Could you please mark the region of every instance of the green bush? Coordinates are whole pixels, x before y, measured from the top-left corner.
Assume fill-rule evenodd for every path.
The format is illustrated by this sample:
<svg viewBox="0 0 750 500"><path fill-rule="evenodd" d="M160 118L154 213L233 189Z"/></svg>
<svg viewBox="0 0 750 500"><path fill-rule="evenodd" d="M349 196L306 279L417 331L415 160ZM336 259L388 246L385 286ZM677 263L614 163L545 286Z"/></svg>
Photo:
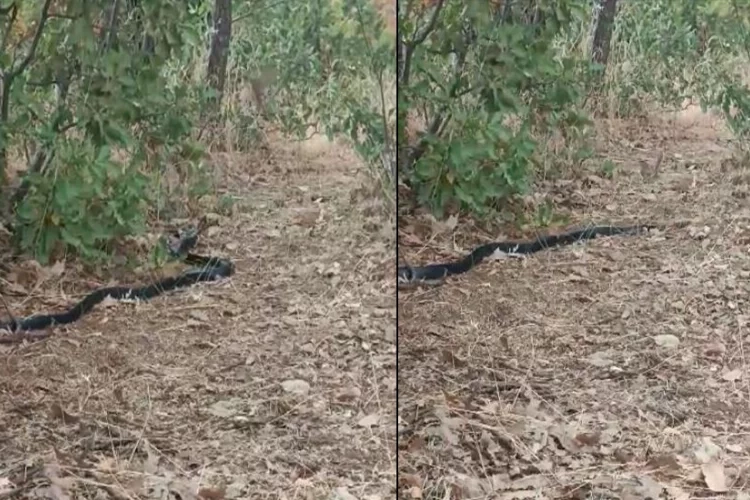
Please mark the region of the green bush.
<svg viewBox="0 0 750 500"><path fill-rule="evenodd" d="M554 130L565 130L569 136L588 123L580 108L583 85L579 78L582 64L573 58L560 55L552 43L581 13L584 2L569 0L562 2L536 2L536 8L530 11L517 4L507 10L493 11L488 5L476 3L465 4L446 2L437 16L435 7L421 12L402 8L399 12L402 51L408 60L399 76L399 150L402 176L415 190L421 203L428 204L438 216L451 206L481 214L491 213L502 202L529 189L538 146L537 137ZM421 135L410 143L407 117L424 123ZM436 19L432 29L428 29L433 15Z"/></svg>
<svg viewBox="0 0 750 500"><path fill-rule="evenodd" d="M0 22L0 39L7 43L0 51L6 114L0 117L0 214L13 228L17 247L45 262L56 249L72 249L85 258L103 257L116 239L142 231L153 214L176 205L175 201L206 192L201 139L206 110L216 96L207 86L204 71L210 33L205 22L211 2L182 2L178 0L142 0L138 2L86 2L74 0L41 15L48 1L15 2ZM285 131L304 137L310 124L323 127L330 136L348 136L366 161L374 162L387 147L391 129L388 101L374 96L394 95L392 71L393 41L382 34L382 23L367 0L346 1L332 0L313 3L273 2L259 9L256 4L236 3L229 80L239 87L249 87L256 75L270 66L280 74L269 102L269 119ZM257 113L235 112L230 89L224 93L224 118L246 131L245 148L261 135ZM161 181L168 167L175 167L188 179L179 192L164 192ZM10 164L22 171L20 187L5 184ZM112 6L120 6L119 16L112 16Z"/></svg>

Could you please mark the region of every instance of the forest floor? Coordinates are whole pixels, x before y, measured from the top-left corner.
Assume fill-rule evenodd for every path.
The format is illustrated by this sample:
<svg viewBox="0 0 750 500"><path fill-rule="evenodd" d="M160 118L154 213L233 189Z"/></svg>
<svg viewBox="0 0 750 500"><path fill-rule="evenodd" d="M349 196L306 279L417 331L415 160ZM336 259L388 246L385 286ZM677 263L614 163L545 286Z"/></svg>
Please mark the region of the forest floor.
<svg viewBox="0 0 750 500"><path fill-rule="evenodd" d="M147 303L104 303L72 326L57 328L52 336L40 342L0 346L0 498L191 498L374 499L393 498L395 481L396 306L393 267L395 252L395 224L357 157L346 149L316 138L301 145L271 144L269 155L217 154L211 160L232 204L229 214L209 214L214 224L200 241L199 252L232 257L238 272L230 279L165 294ZM79 269L56 266L43 268L28 263L1 281L6 299L17 314L60 309L91 289Z"/></svg>
<svg viewBox="0 0 750 500"><path fill-rule="evenodd" d="M439 286L399 292L399 474L400 498L543 499L628 499L749 498L750 482L750 381L745 348L750 346L750 202L750 171L735 158L729 135L717 120L692 109L677 115L657 116L638 121L600 121L596 159L587 161L573 177L542 182L537 193L554 201L555 210L570 217L565 227L594 223L689 222L686 228L671 228L648 235L605 238L529 256L488 262ZM413 265L454 259L479 243L519 236L500 231L484 231L462 220L453 229L421 215L399 218L399 258Z"/></svg>

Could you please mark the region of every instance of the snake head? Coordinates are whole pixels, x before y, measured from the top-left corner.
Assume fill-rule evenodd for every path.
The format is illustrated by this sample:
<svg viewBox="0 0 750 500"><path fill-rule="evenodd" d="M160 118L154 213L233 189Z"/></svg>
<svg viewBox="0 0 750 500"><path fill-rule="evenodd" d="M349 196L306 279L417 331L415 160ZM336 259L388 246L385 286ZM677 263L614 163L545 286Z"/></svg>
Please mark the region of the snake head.
<svg viewBox="0 0 750 500"><path fill-rule="evenodd" d="M189 228L182 229L169 235L167 244L168 250L173 257L181 257L195 246L197 242L199 232L197 228L193 227L187 227Z"/></svg>
<svg viewBox="0 0 750 500"><path fill-rule="evenodd" d="M397 273L397 278L398 284L405 284L409 283L413 281L413 272L411 268L407 266L403 266L398 268Z"/></svg>

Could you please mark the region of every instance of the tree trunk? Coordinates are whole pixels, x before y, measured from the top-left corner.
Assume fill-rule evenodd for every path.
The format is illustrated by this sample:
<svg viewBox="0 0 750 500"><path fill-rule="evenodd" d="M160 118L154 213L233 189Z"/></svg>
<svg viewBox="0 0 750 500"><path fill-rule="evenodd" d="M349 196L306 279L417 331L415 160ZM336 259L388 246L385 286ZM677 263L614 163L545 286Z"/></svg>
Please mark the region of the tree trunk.
<svg viewBox="0 0 750 500"><path fill-rule="evenodd" d="M215 0L213 12L214 32L212 36L207 72L209 84L217 93L217 98L213 104L215 108L214 111L218 111L220 105L225 83L229 52L229 46L231 38L232 6L231 0Z"/></svg>
<svg viewBox="0 0 750 500"><path fill-rule="evenodd" d="M4 187L7 180L6 176L7 170L8 149L7 147L8 135L7 124L9 116L10 85L11 80L6 76L0 80L0 189ZM0 209L4 208L0 202Z"/></svg>
<svg viewBox="0 0 750 500"><path fill-rule="evenodd" d="M592 58L593 62L601 64L606 68L610 51L610 46L617 6L617 0L600 0L599 9L592 47Z"/></svg>
<svg viewBox="0 0 750 500"><path fill-rule="evenodd" d="M126 14L133 17L135 25L135 34L132 42L140 51L146 59L150 58L155 55L156 40L153 36L145 31L144 15L141 4L142 0L129 0L127 5Z"/></svg>
<svg viewBox="0 0 750 500"><path fill-rule="evenodd" d="M708 43L709 35L707 27L705 23L699 21L697 0L689 0L683 4L683 18L688 23L695 34L696 38L696 50L699 57L704 55Z"/></svg>

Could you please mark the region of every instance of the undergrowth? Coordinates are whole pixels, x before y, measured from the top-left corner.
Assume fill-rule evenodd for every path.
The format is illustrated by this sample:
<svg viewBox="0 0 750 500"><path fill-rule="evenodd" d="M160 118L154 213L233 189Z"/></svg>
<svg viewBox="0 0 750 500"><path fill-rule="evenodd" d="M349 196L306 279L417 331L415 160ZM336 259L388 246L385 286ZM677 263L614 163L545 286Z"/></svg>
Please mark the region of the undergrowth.
<svg viewBox="0 0 750 500"><path fill-rule="evenodd" d="M208 151L218 146L249 151L264 142L264 127L274 127L297 140L317 129L332 138L346 137L388 192L392 190L392 168L383 162L392 146L395 86L392 67L393 39L384 33L383 22L369 1L277 2L261 10L243 2L235 7L227 82L220 109L207 114L218 96L206 84L206 59L212 33L211 1L143 1L118 7L120 3L72 1L64 5L44 0L0 5L0 69L3 75L0 126L0 214L3 224L11 229L16 249L44 262L71 250L87 260L104 258L124 235L142 234L153 220L185 216L185 206L214 189ZM218 145L215 137L230 138Z"/></svg>
<svg viewBox="0 0 750 500"><path fill-rule="evenodd" d="M483 219L506 211L516 197L533 192L536 180L568 174L592 156L593 116L639 117L655 107L674 110L693 102L722 114L742 149L747 149L750 111L747 70L750 65L750 7L725 0L622 2L616 15L607 64L592 63L592 41L599 10L583 0L551 1L535 0L491 5L473 3L465 4L438 1L425 4L404 1L399 8L400 37L398 55L399 104L398 127L400 180L409 186L418 204L426 206L438 217L464 211Z"/></svg>

